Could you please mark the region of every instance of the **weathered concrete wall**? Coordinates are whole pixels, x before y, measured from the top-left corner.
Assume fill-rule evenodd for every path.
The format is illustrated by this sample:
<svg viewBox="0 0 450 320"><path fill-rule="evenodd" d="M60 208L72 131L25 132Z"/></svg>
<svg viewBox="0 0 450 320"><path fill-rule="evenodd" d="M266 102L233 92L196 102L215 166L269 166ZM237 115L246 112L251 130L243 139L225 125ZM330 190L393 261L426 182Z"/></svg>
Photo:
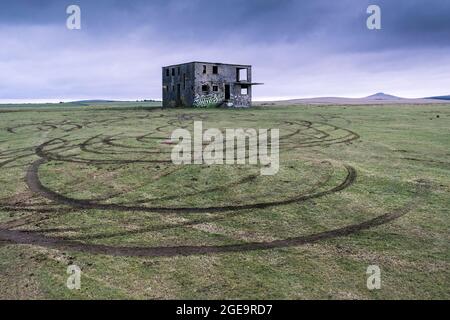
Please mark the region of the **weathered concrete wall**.
<svg viewBox="0 0 450 320"><path fill-rule="evenodd" d="M194 76L194 64L191 63L162 68L163 90L163 107L175 107L192 106L194 101L193 100L194 85L195 81Z"/></svg>
<svg viewBox="0 0 450 320"><path fill-rule="evenodd" d="M211 63L194 62L186 64L167 67L163 68L163 107L187 106L202 107L226 106L233 107L250 107L252 98L251 81L251 66L241 65L216 64ZM247 70L247 80L240 82L238 80L238 69L243 69ZM241 87L247 87L247 94L242 94ZM229 87L229 95L227 96L227 87ZM166 73L169 69L169 74Z"/></svg>
<svg viewBox="0 0 450 320"><path fill-rule="evenodd" d="M251 87L248 91L248 95L241 95L241 85L237 84L237 73L239 68L243 68L247 69L247 82L251 82L251 66L228 65L224 64L200 63L195 63L195 96L197 100L201 100L201 97L207 96L218 105L224 103L236 107L251 107ZM230 98L225 101L225 85L230 85ZM217 74L213 74L213 68L217 66ZM203 86L208 86L208 91L202 91ZM206 66L206 74L204 72Z"/></svg>

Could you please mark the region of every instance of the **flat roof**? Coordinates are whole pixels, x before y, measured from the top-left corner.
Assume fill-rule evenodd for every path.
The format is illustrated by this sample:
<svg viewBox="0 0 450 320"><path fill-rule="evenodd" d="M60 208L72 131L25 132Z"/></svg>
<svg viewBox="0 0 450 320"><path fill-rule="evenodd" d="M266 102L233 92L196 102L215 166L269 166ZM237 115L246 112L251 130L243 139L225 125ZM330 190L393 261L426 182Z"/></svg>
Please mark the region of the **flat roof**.
<svg viewBox="0 0 450 320"><path fill-rule="evenodd" d="M232 83L237 84L252 86L257 85L264 85L264 83L249 82L245 81L237 81Z"/></svg>
<svg viewBox="0 0 450 320"><path fill-rule="evenodd" d="M162 67L163 68L173 67L178 66L189 64L197 63L200 64L207 64L220 65L224 65L242 67L251 67L251 65L239 64L222 63L216 62L211 62L195 61L191 61L193 62L189 62L183 63L170 65Z"/></svg>

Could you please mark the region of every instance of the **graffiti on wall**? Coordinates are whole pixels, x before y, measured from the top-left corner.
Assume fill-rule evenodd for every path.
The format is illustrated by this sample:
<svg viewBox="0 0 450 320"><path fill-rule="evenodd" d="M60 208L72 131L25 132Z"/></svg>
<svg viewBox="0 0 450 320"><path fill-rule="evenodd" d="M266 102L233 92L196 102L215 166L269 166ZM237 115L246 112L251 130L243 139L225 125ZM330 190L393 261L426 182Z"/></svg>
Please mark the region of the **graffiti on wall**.
<svg viewBox="0 0 450 320"><path fill-rule="evenodd" d="M223 92L219 92L215 93L211 93L206 95L200 95L196 94L193 104L194 107L215 107L224 102L225 98L225 96Z"/></svg>

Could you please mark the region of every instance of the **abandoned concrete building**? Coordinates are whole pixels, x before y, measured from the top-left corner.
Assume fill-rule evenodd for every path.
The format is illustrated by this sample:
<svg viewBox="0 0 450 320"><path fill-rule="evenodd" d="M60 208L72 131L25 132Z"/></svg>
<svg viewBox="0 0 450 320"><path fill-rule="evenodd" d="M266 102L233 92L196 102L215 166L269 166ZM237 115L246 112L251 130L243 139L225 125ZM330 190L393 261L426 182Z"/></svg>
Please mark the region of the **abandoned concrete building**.
<svg viewBox="0 0 450 320"><path fill-rule="evenodd" d="M240 65L219 63L199 62L192 62L182 64L167 66L162 68L163 99L163 107L250 107L252 100L252 87L261 83L252 83L252 74L250 65Z"/></svg>

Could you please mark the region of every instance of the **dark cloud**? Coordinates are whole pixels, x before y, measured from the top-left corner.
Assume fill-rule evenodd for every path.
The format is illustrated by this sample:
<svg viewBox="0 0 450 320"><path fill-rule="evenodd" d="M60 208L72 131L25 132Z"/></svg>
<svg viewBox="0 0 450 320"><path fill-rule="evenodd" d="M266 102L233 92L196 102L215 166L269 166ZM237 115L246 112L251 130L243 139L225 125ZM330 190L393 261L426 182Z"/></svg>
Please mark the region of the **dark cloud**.
<svg viewBox="0 0 450 320"><path fill-rule="evenodd" d="M19 86L27 89L26 96L53 96L60 92L64 97L100 94L106 96L122 90L124 96L159 97L159 66L189 60L219 60L254 64L263 76L278 81L263 90L273 96L284 96L361 93L369 91L371 78L373 91L381 91L382 78L391 81L398 87L390 89L405 92L400 80L411 88L410 77L428 77L439 88L450 85L444 73L450 48L450 1L446 0L243 0L130 0L126 1L118 0L3 0L0 6L0 38L5 48L0 54L0 98L10 98L19 94ZM79 4L82 10L82 31L70 32L65 27L66 7L71 4ZM368 4L378 4L382 10L382 30L371 31L366 28L367 10ZM25 65L32 69L27 73L40 72L42 79L37 82L30 76L4 74ZM346 90L338 78L344 78L354 90ZM315 87L306 77L328 84ZM440 59L441 66L434 71L432 62ZM56 74L69 69L68 75Z"/></svg>
<svg viewBox="0 0 450 320"><path fill-rule="evenodd" d="M444 46L450 45L450 0L343 0L339 1L323 0L192 0L157 0L149 1L139 0L123 1L113 0L79 1L37 0L3 1L0 16L0 24L62 24L65 18L65 8L70 4L75 3L81 5L86 31L100 34L119 33L128 33L132 28L147 27L165 37L177 40L189 40L207 41L221 37L239 36L253 42L302 41L312 40L329 42L350 50L354 45L357 50L365 47L364 42L371 44L371 49L388 47L429 45ZM369 4L381 5L383 18L383 31L376 37L365 28L366 9Z"/></svg>

